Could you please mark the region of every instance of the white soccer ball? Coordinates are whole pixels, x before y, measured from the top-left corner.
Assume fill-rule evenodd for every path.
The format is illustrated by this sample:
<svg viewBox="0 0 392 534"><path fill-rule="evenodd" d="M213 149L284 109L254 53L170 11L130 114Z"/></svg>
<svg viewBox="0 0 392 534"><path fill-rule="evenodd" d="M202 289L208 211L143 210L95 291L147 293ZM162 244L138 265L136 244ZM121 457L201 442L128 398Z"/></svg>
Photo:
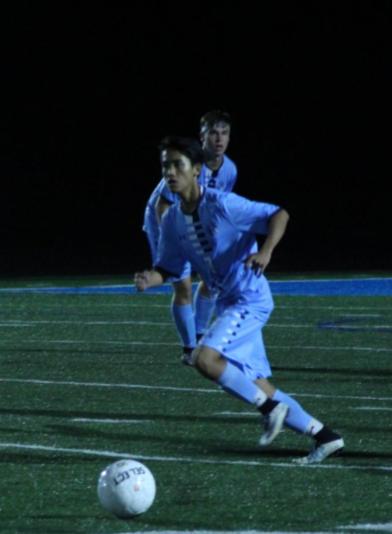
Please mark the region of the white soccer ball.
<svg viewBox="0 0 392 534"><path fill-rule="evenodd" d="M98 482L97 488L99 501L104 508L119 518L123 519L127 519L146 512L150 507L155 499L156 489L155 479L150 470L143 464L134 460L129 459L118 461L106 467L101 473Z"/></svg>

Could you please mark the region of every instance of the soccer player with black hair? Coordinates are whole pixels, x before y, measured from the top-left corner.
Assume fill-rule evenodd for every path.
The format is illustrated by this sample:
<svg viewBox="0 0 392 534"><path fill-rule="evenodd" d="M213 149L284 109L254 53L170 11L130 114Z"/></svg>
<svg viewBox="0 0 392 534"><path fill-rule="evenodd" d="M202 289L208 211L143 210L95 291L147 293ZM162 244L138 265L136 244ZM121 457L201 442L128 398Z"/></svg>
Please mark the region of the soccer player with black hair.
<svg viewBox="0 0 392 534"><path fill-rule="evenodd" d="M266 429L259 442L263 446L270 444L284 425L302 434L312 436L315 446L307 457L298 460L303 464L317 463L342 450L345 445L340 435L330 429L303 409L294 398L275 387L270 381L271 371L262 336L262 330L273 309L273 298L264 272L270 261L274 250L285 232L289 217L288 213L277 205L251 201L233 193L226 193L200 185L198 180L205 154L196 140L179 137L164 138L160 146L162 174L170 190L179 196L180 202L174 203L162 217L157 255L153 269L135 273L135 285L139 291L162 284L168 277L179 276L188 262L206 284L210 293L216 296L216 318L192 352L192 359L196 369L204 376L214 381L229 393L255 406L262 414ZM260 234L266 237L259 250L255 249L256 237Z"/></svg>

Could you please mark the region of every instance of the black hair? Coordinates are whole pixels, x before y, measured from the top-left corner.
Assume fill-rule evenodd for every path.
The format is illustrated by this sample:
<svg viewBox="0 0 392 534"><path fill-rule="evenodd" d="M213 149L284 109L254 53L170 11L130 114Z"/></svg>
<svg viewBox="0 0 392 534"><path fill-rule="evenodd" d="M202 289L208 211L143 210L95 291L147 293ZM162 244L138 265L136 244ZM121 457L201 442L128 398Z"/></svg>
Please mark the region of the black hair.
<svg viewBox="0 0 392 534"><path fill-rule="evenodd" d="M187 137L175 136L168 136L163 138L158 147L160 154L165 150L176 150L187 157L191 161L192 165L199 164L197 163L204 164L204 153L202 149L201 145L199 141L195 139Z"/></svg>
<svg viewBox="0 0 392 534"><path fill-rule="evenodd" d="M211 110L203 115L200 120L200 132L203 132L212 128L216 123L222 122L230 126L231 126L232 122L231 118L229 113L221 110Z"/></svg>

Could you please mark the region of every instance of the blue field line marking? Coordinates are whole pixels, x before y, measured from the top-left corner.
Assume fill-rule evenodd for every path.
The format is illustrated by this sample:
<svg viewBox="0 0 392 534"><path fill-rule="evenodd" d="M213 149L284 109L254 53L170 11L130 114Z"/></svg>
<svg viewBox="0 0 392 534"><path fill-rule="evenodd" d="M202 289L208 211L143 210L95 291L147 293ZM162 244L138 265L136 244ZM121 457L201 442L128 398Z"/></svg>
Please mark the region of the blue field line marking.
<svg viewBox="0 0 392 534"><path fill-rule="evenodd" d="M332 279L269 281L272 293L279 296L392 296L392 278L353 278L351 279ZM133 295L138 293L132 283L128 284L110 285L99 285L67 287L58 286L48 287L32 287L0 288L0 294L19 293L62 294L94 295L101 294L126 294ZM171 284L165 284L159 287L147 290L144 294L169 294L172 290ZM197 284L192 284L195 289Z"/></svg>

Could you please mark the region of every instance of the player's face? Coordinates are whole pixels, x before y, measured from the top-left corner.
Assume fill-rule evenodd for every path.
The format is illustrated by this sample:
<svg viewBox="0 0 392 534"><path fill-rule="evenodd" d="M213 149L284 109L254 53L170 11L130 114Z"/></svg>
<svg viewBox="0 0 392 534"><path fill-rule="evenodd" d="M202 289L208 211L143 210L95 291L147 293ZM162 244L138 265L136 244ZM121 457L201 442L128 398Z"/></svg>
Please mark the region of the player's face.
<svg viewBox="0 0 392 534"><path fill-rule="evenodd" d="M194 184L197 177L200 172L200 164L193 165L190 159L186 156L178 151L169 149L162 151L161 156L162 175L171 191L175 193L181 193L190 189Z"/></svg>
<svg viewBox="0 0 392 534"><path fill-rule="evenodd" d="M221 157L226 152L230 139L230 126L226 123L220 122L215 124L209 129L204 132L201 136L201 140L203 148L207 154L213 157Z"/></svg>

